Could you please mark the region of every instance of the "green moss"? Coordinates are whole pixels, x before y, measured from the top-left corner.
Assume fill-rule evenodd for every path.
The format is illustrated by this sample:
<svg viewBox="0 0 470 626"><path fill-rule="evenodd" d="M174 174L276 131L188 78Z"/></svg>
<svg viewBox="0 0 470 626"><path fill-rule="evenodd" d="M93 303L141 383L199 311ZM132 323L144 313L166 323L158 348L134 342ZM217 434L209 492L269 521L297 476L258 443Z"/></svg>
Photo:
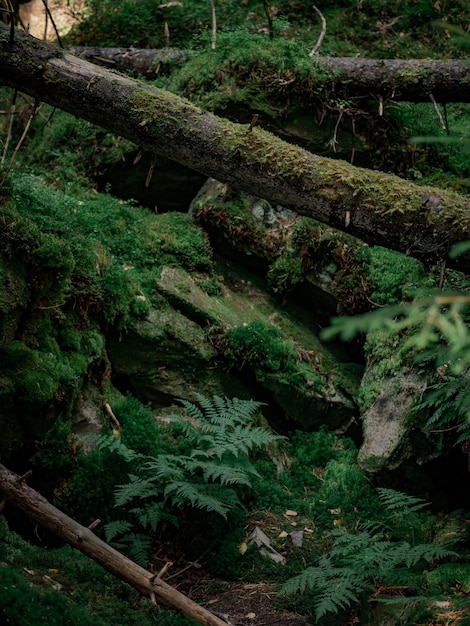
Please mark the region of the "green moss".
<svg viewBox="0 0 470 626"><path fill-rule="evenodd" d="M286 340L279 328L258 322L252 322L227 330L218 341L218 345L225 358L235 366L240 369L248 367L259 373L262 380L265 376L277 379L282 384L292 385L312 394L321 391L323 387L323 376L312 354L299 352L299 347L292 341Z"/></svg>
<svg viewBox="0 0 470 626"><path fill-rule="evenodd" d="M356 249L355 257L359 262L364 263L364 271L368 281L372 288L369 297L375 305L386 305L397 304L415 295L417 290L423 291L426 287L432 288L432 277L426 276L420 262L413 258L397 252L376 246L372 247L363 246Z"/></svg>
<svg viewBox="0 0 470 626"><path fill-rule="evenodd" d="M313 266L316 252L319 247L320 234L321 232L317 222L308 218L301 218L294 223L292 227L285 234L285 243L281 244L278 257L270 266L267 275L268 283L274 292L283 294L289 291L304 280L306 272Z"/></svg>
<svg viewBox="0 0 470 626"><path fill-rule="evenodd" d="M166 626L191 626L195 623L171 611L151 606L147 600L82 554L68 547L50 550L32 545L8 530L0 517L0 619L3 623L18 626L39 626L46 623L52 626L104 626L118 622L130 626L149 626L156 623Z"/></svg>
<svg viewBox="0 0 470 626"><path fill-rule="evenodd" d="M463 593L467 594L470 590L470 565L463 563L446 563L433 570L426 573L426 577L428 582L431 586L433 592L437 594L442 593L447 593L458 584L461 588Z"/></svg>

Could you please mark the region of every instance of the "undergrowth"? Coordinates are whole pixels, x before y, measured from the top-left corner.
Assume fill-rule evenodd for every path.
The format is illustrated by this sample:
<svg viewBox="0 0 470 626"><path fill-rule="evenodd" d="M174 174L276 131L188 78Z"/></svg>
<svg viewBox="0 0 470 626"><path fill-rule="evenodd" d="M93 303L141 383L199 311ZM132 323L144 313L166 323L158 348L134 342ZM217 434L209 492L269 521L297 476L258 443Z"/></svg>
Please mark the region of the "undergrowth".
<svg viewBox="0 0 470 626"><path fill-rule="evenodd" d="M11 626L39 626L46 623L52 626L106 626L110 624L125 624L129 626L145 626L157 623L163 626L190 626L196 624L174 612L153 607L150 602L85 556L67 546L51 550L32 545L8 530L4 519L0 516L0 621Z"/></svg>
<svg viewBox="0 0 470 626"><path fill-rule="evenodd" d="M389 489L379 489L378 493L387 513L382 522L376 523L366 522L358 532L348 532L343 529L335 531L332 536L332 547L328 554L320 558L317 566L306 568L300 575L287 581L281 589L280 594L290 594L310 589L314 591L314 609L317 622L328 613L339 613L355 605L381 588L401 586L408 596L420 594L425 586L423 570L440 560L458 557L456 552L434 542L420 543L415 541L413 534L415 530L421 531L420 520L415 514L426 504L417 498Z"/></svg>

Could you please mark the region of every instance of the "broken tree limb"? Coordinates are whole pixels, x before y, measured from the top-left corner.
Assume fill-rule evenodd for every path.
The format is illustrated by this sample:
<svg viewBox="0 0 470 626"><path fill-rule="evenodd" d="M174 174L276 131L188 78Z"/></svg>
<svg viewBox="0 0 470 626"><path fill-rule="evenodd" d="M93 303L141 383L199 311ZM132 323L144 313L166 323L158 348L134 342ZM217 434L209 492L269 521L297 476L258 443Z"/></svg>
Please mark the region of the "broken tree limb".
<svg viewBox="0 0 470 626"><path fill-rule="evenodd" d="M321 70L319 77L310 87L310 91L322 88L332 97L339 99L362 98L389 101L430 102L430 93L439 103L456 102L470 102L470 63L466 60L456 60L444 61L436 60L364 59L356 57L332 57L312 56L312 66ZM172 67L191 61L191 55L175 49L169 50L122 48L69 47L69 52L93 63L122 72L131 71L153 80L161 71L170 72ZM275 79L292 81L292 75L282 77L282 69ZM251 71L255 73L260 71L251 62ZM225 74L230 70L224 68Z"/></svg>
<svg viewBox="0 0 470 626"><path fill-rule="evenodd" d="M180 65L188 60L189 56L185 52L173 49L146 49L124 48L104 48L72 46L67 49L70 53L90 62L107 68L116 70L120 72L128 72L130 71L149 79L154 79L159 75L163 73L168 73L172 67Z"/></svg>
<svg viewBox="0 0 470 626"><path fill-rule="evenodd" d="M25 482L26 476L20 477L0 464L0 492L5 500L10 502L23 511L32 519L43 527L99 564L113 575L127 583L152 601L177 610L185 616L205 626L228 626L225 622L165 582L158 576L146 570L123 555L100 539L90 530L81 525L55 507Z"/></svg>
<svg viewBox="0 0 470 626"><path fill-rule="evenodd" d="M148 151L166 156L201 173L349 233L373 245L388 247L433 263L445 260L448 267L470 273L470 253L454 258L447 256L451 245L470 238L470 200L450 192L414 184L394 176L350 165L346 162L320 157L283 141L256 126L249 131L248 125L235 124L204 111L176 95L92 64L22 33L16 33L14 45L10 45L8 29L0 24L0 82L85 119L129 140Z"/></svg>

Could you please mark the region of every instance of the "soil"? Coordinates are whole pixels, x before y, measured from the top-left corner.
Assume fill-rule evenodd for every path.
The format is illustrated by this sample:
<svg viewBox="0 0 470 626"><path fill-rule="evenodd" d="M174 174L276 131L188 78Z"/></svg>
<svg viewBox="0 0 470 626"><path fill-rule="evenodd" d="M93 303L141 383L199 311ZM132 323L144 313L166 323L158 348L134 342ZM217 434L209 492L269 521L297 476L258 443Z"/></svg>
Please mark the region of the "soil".
<svg viewBox="0 0 470 626"><path fill-rule="evenodd" d="M273 598L276 593L272 585L261 583L240 583L234 585L228 590L213 594L211 600L197 599L197 589L192 599L199 601L202 605L232 626L304 626L308 623L305 617L285 611L276 609L273 605Z"/></svg>
<svg viewBox="0 0 470 626"><path fill-rule="evenodd" d="M180 550L175 549L175 544L168 542L162 542L155 546L156 550L151 561L151 571L162 572L162 579L217 616L231 626L305 626L312 623L307 617L281 609L275 605L275 599L278 588L275 584L260 582L252 583L240 581L229 581L217 578L210 574L198 562L188 562ZM162 568L166 570L164 574Z"/></svg>

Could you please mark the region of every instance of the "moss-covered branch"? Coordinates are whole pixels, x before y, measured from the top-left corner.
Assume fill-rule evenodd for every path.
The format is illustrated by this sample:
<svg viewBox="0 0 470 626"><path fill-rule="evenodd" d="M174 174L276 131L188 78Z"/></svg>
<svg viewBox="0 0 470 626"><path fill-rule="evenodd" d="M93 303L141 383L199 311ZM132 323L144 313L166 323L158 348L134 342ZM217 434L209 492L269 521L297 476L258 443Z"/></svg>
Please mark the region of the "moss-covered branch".
<svg viewBox="0 0 470 626"><path fill-rule="evenodd" d="M17 33L14 45L10 46L8 29L0 25L0 80L5 84L97 124L134 142L145 149L164 155L205 174L347 232L373 244L388 247L430 261L446 260L448 265L464 271L470 271L470 255L461 255L457 260L446 257L452 243L470 239L470 201L452 193L415 185L391 175L352 166L344 162L320 157L284 142L259 128L231 123L206 112L177 96L89 63L21 33Z"/></svg>
<svg viewBox="0 0 470 626"><path fill-rule="evenodd" d="M467 61L411 60L389 59L381 60L352 57L319 57L311 60L310 93L323 87L337 99L363 98L389 101L430 102L433 96L437 102L470 102L470 65ZM151 79L172 66L190 62L190 57L186 52L175 50L159 50L114 48L72 47L70 52L95 64L123 72L131 71ZM283 81L292 82L292 71L287 72L280 67L280 74L275 77L281 86ZM250 58L251 72L254 69Z"/></svg>

